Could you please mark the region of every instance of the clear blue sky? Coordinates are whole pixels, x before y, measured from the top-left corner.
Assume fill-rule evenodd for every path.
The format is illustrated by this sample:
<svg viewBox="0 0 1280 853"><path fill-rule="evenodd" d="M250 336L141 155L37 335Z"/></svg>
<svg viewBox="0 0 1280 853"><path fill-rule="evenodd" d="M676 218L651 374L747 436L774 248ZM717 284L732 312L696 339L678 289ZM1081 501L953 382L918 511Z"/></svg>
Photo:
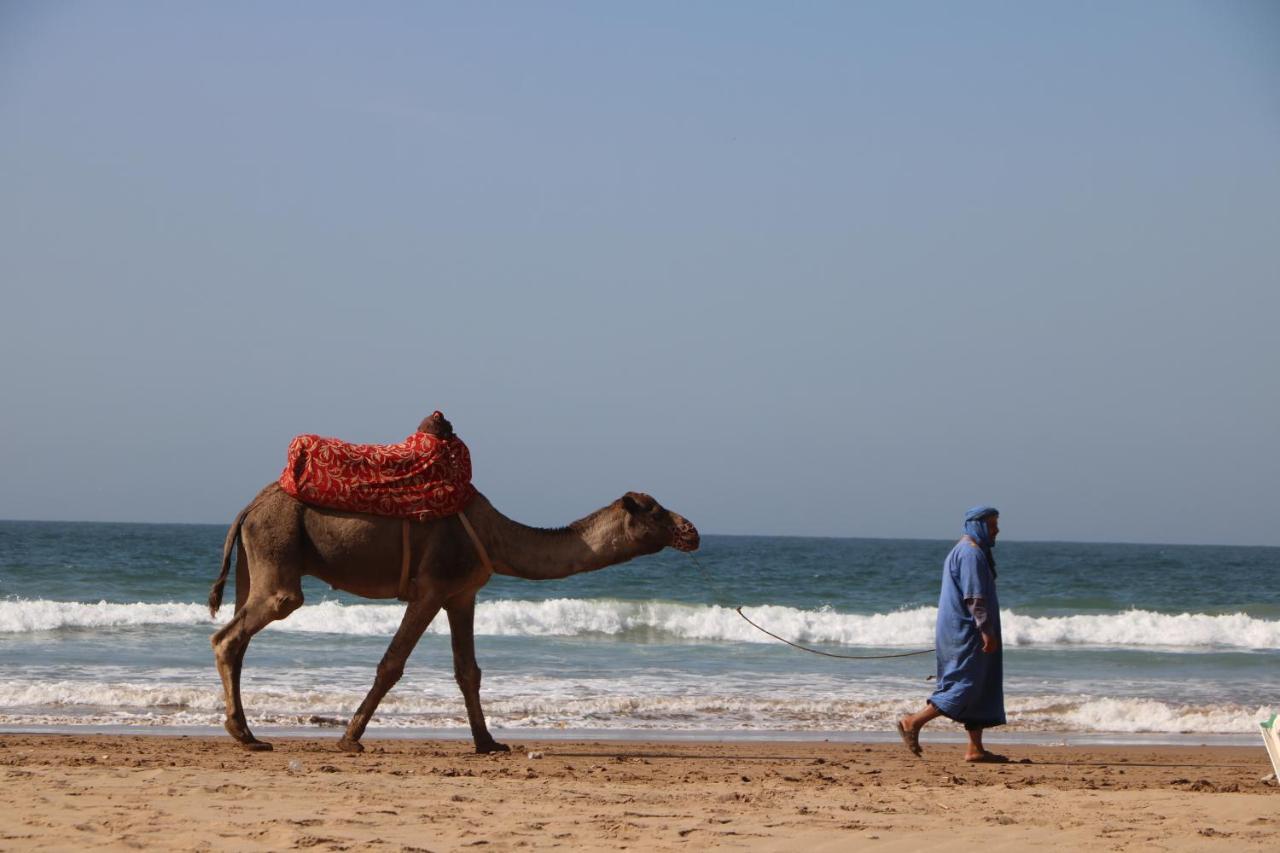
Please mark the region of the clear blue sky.
<svg viewBox="0 0 1280 853"><path fill-rule="evenodd" d="M507 514L532 524L562 524L632 489L647 491L712 533L952 537L969 504L998 504L1008 538L1280 545L1280 5L1267 2L1151 2L1055 3L2 3L0 30L0 518L227 522L281 467L289 437L311 431L363 442L398 442L433 408L443 408L473 451L476 484Z"/></svg>

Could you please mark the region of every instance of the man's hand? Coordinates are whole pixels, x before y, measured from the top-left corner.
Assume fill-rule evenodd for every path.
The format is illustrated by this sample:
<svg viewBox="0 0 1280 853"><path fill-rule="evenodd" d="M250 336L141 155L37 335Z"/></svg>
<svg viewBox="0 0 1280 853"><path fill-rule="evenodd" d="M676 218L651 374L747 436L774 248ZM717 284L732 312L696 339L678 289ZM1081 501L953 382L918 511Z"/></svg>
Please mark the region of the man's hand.
<svg viewBox="0 0 1280 853"><path fill-rule="evenodd" d="M993 635L984 632L981 636L983 641L982 650L985 653L992 653L998 650L1000 646L999 640Z"/></svg>

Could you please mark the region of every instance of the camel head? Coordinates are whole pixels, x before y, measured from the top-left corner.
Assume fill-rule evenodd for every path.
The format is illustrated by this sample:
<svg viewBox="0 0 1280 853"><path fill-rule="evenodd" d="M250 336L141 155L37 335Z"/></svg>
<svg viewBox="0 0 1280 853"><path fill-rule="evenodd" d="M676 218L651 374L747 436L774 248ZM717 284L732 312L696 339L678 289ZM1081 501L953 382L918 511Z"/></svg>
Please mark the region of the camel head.
<svg viewBox="0 0 1280 853"><path fill-rule="evenodd" d="M699 548L700 538L695 526L682 516L668 510L647 494L629 491L607 509L617 515L625 535L648 553L653 553L669 546L681 551L691 552Z"/></svg>

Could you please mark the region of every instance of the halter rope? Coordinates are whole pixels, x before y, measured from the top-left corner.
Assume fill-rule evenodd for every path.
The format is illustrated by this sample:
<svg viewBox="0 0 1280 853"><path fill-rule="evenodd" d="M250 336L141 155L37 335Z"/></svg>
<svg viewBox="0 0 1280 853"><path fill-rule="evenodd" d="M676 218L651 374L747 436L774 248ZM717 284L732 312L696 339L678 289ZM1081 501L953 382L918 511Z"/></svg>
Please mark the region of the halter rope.
<svg viewBox="0 0 1280 853"><path fill-rule="evenodd" d="M744 614L742 606L738 606L733 609L739 616L755 629L783 643L796 649L818 655L841 659L862 660L869 660L895 658L914 656L935 652L934 648L910 652L878 655L847 655L828 652L808 647L794 642L771 632L756 623ZM718 595L721 591L717 587L710 574L694 556L692 552L688 552L690 558L707 580L709 585Z"/></svg>

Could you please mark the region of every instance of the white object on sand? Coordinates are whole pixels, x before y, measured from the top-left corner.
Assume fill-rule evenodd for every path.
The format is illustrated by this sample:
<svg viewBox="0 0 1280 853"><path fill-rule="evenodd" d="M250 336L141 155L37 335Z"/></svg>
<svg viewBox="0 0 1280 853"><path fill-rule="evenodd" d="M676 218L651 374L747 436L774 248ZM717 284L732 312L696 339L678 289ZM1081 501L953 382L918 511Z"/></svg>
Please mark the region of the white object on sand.
<svg viewBox="0 0 1280 853"><path fill-rule="evenodd" d="M1280 714L1273 714L1268 720L1260 723L1262 736L1277 778L1280 781Z"/></svg>

